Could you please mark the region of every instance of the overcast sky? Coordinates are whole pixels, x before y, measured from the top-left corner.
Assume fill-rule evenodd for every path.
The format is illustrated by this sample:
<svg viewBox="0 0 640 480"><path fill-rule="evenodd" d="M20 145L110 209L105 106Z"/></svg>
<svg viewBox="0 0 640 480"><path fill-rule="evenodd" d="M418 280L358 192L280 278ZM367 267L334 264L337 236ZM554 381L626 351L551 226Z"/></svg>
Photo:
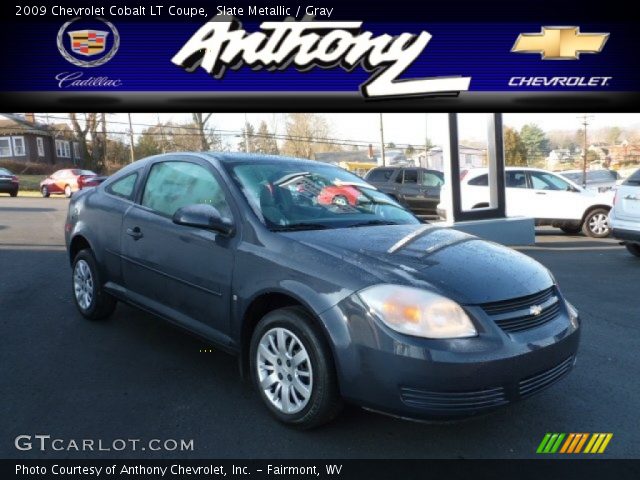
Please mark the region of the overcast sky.
<svg viewBox="0 0 640 480"><path fill-rule="evenodd" d="M395 114L389 113L383 115L384 133L385 143L422 145L427 134L434 144L441 145L447 138L446 114L401 113ZM331 126L332 138L377 144L380 140L380 128L379 113L348 113L346 114L323 114ZM504 124L519 129L526 123L535 123L545 130L577 130L580 126L579 113L545 114L530 113L526 114L504 114ZM245 115L249 122L256 126L264 119L271 130L275 124L276 134L285 134L285 116L281 114L234 113L232 114L213 114L209 126L226 131L240 131L243 127ZM628 114L590 114L591 128L595 129L612 126L640 128L640 113ZM135 113L131 116L135 133L139 133L149 125L154 125L159 121L163 122L187 123L191 121L191 113L176 114ZM461 139L485 140L485 114L461 114L459 127ZM110 123L109 131L120 132L128 132L128 114L109 114ZM49 114L49 120L59 122L64 114ZM38 114L38 120L45 120L44 114ZM233 144L238 142L231 136L228 141Z"/></svg>

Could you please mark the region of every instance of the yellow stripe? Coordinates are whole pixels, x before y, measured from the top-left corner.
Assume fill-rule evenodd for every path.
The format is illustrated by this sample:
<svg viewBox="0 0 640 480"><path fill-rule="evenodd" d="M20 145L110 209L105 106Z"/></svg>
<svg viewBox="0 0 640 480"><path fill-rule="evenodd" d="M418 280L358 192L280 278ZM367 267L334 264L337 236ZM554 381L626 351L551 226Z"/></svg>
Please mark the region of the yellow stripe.
<svg viewBox="0 0 640 480"><path fill-rule="evenodd" d="M583 433L581 439L576 448L574 453L580 453L584 444L586 441L589 435L585 433L584 435Z"/></svg>
<svg viewBox="0 0 640 480"><path fill-rule="evenodd" d="M565 453L572 440L574 439L575 435L574 433L570 433L567 439L564 443L559 453L563 454L564 453Z"/></svg>
<svg viewBox="0 0 640 480"><path fill-rule="evenodd" d="M613 435L612 433L607 433L604 441L600 447L600 448L598 451L598 453L603 453L605 450Z"/></svg>
<svg viewBox="0 0 640 480"><path fill-rule="evenodd" d="M605 434L602 434L600 433L595 443L592 448L591 453L597 453L598 450L601 444L605 437Z"/></svg>
<svg viewBox="0 0 640 480"><path fill-rule="evenodd" d="M591 453L591 449L597 438L597 434L592 434L590 439L584 451L584 453Z"/></svg>
<svg viewBox="0 0 640 480"><path fill-rule="evenodd" d="M576 434L576 435L572 443L567 452L568 453L573 453L574 449L578 442L581 434Z"/></svg>

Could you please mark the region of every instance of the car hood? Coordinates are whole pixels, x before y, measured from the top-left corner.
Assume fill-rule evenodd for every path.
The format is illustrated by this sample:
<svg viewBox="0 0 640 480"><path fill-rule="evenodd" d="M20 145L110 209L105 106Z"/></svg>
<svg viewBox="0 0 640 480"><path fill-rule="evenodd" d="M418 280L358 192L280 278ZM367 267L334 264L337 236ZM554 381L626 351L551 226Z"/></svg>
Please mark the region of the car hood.
<svg viewBox="0 0 640 480"><path fill-rule="evenodd" d="M432 290L467 305L505 300L529 295L550 287L554 281L547 269L534 260L509 248L451 229L428 225L392 225L304 231L283 233L286 237L353 266L353 274L364 279L378 278L377 283L388 283L403 284Z"/></svg>

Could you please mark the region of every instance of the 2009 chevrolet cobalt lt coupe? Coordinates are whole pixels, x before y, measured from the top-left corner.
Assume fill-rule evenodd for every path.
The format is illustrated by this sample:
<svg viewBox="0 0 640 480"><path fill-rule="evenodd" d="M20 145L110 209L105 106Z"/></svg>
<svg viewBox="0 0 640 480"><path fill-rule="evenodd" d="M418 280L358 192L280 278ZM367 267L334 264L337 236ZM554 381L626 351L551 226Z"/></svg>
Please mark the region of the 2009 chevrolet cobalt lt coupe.
<svg viewBox="0 0 640 480"><path fill-rule="evenodd" d="M79 192L70 203L65 230L72 271L73 297L82 316L94 320L109 317L119 300L148 310L239 356L241 371L250 375L263 402L280 421L301 427L313 427L334 418L344 400L378 411L409 418L452 418L480 413L539 392L570 372L578 349L580 324L576 310L565 300L549 271L532 259L510 249L449 229L422 224L408 211L358 177L331 165L291 158L211 153L185 153L154 156L131 164L94 189ZM336 203L317 201L327 187L358 189L357 201Z"/></svg>

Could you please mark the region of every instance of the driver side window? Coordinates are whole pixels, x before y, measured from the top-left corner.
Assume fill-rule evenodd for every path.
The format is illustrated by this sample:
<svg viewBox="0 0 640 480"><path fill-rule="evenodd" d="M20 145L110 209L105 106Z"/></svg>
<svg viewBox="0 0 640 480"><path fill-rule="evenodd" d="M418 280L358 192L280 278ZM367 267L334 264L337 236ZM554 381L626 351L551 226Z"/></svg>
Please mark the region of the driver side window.
<svg viewBox="0 0 640 480"><path fill-rule="evenodd" d="M548 173L542 172L530 172L530 176L532 184L533 189L538 190L567 190L569 186L567 182L554 175Z"/></svg>
<svg viewBox="0 0 640 480"><path fill-rule="evenodd" d="M231 211L224 195L222 188L212 173L204 167L194 163L179 161L168 161L154 164L151 169L145 187L142 200L142 205L166 216L173 216L178 209L188 205L197 204L209 204L218 209L222 217L231 218Z"/></svg>

